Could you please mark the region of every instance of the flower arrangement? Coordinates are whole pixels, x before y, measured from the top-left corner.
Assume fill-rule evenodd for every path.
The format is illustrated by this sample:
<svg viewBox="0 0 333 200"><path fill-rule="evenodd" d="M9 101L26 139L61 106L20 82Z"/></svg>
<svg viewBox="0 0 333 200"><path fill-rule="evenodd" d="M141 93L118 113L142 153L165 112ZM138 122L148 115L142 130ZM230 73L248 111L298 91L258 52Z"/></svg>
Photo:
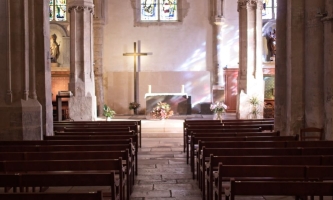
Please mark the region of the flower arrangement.
<svg viewBox="0 0 333 200"><path fill-rule="evenodd" d="M106 120L109 118L113 118L116 113L115 111L110 108L110 107L105 104L103 108L103 113L106 118Z"/></svg>
<svg viewBox="0 0 333 200"><path fill-rule="evenodd" d="M217 115L213 117L215 118L213 119L220 120L221 120L222 123L222 113L224 113L227 108L227 107L222 101L218 101L216 102L211 104L210 109Z"/></svg>
<svg viewBox="0 0 333 200"><path fill-rule="evenodd" d="M136 102L131 102L129 105L129 109L132 110L134 110L140 107L140 104Z"/></svg>
<svg viewBox="0 0 333 200"><path fill-rule="evenodd" d="M162 102L158 102L156 107L154 108L153 109L151 113L152 117L158 119L166 119L173 115L173 111L171 109L169 104Z"/></svg>
<svg viewBox="0 0 333 200"><path fill-rule="evenodd" d="M212 103L210 107L211 111L214 111L214 113L223 112L225 112L226 108L227 110L227 105L225 105L222 101L218 101L214 103Z"/></svg>

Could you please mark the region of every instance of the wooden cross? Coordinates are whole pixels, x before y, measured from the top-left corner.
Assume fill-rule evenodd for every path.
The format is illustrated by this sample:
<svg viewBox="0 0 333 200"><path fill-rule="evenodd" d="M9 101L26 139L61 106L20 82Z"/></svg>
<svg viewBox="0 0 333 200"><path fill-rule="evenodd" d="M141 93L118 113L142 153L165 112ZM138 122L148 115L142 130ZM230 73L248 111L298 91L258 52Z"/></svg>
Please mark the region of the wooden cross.
<svg viewBox="0 0 333 200"><path fill-rule="evenodd" d="M134 102L138 102L137 99L137 66L136 68L137 62L137 57L142 56L147 56L148 54L149 53L144 53L136 52L136 42L134 42L134 52L132 53L124 53L123 56L133 56L134 58ZM134 114L137 114L137 110L135 108L134 110Z"/></svg>

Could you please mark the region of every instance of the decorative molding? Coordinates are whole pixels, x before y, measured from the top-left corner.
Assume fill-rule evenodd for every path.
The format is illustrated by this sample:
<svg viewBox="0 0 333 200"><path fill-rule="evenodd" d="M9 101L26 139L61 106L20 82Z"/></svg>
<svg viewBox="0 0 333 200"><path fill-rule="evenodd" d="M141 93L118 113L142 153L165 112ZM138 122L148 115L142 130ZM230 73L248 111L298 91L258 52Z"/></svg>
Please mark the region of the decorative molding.
<svg viewBox="0 0 333 200"><path fill-rule="evenodd" d="M263 4L262 0L238 0L238 6L237 11L239 12L242 8L249 9L251 8L258 9L262 10L263 8Z"/></svg>
<svg viewBox="0 0 333 200"><path fill-rule="evenodd" d="M73 6L69 8L68 7L68 11L70 14L72 10L74 10L78 12L79 11L88 11L93 14L94 14L94 9L93 7L83 6Z"/></svg>
<svg viewBox="0 0 333 200"><path fill-rule="evenodd" d="M328 16L321 18L321 21L324 22L329 22L333 21L333 16L331 15L329 16Z"/></svg>

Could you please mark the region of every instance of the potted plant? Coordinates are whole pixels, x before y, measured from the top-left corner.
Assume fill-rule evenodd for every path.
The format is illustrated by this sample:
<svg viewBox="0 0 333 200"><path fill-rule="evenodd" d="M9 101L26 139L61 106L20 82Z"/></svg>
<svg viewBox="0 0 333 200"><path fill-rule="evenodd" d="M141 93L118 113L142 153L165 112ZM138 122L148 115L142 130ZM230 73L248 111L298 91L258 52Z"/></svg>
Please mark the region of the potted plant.
<svg viewBox="0 0 333 200"><path fill-rule="evenodd" d="M105 104L103 108L103 113L106 118L107 121L113 118L116 113L115 111L110 108L110 107Z"/></svg>
<svg viewBox="0 0 333 200"><path fill-rule="evenodd" d="M131 102L129 105L129 109L134 111L134 114L137 114L137 108L141 107L140 106L140 104L136 102Z"/></svg>
<svg viewBox="0 0 333 200"><path fill-rule="evenodd" d="M260 104L260 102L258 98L259 97L254 96L250 98L249 101L249 102L251 106L250 117L253 119L257 119L260 112L259 108Z"/></svg>

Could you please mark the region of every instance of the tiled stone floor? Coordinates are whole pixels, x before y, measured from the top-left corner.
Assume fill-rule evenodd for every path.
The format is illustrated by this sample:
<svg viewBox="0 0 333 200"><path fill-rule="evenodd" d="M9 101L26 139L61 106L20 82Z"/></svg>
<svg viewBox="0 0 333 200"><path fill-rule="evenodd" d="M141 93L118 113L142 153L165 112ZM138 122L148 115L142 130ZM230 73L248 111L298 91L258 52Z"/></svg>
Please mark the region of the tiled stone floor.
<svg viewBox="0 0 333 200"><path fill-rule="evenodd" d="M142 147L138 153L138 175L135 182L134 190L131 196L131 200L165 200L163 199L185 200L189 199L194 200L201 200L201 193L199 188L198 188L196 180L193 180L189 165L186 164L185 155L183 151L183 142L182 138L144 138L142 140Z"/></svg>

